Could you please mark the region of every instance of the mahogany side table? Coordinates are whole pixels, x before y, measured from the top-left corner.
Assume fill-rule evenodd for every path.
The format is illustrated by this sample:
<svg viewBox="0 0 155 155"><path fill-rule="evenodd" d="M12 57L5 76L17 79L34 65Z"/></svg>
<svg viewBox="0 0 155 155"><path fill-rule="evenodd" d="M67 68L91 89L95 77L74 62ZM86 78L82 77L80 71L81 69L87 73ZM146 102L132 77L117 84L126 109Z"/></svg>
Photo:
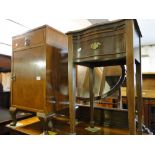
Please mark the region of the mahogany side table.
<svg viewBox="0 0 155 155"><path fill-rule="evenodd" d="M118 20L111 22L104 23L91 26L81 30L69 32L67 33L68 39L68 72L69 92L70 114L70 130L71 134L76 134L75 121L75 113L76 91L76 65L80 65L84 66L89 67L90 72L89 76L90 102L91 113L93 114L94 95L93 88L94 82L93 73L94 67L99 67L121 65L126 65L127 75L127 89L128 111L129 134L136 134L136 121L135 123L136 109L138 112L138 134L142 134L142 90L141 85L142 81L141 74L141 37L142 37L140 29L137 20L133 19L121 19L123 20ZM90 127L94 128L93 116L91 115L90 123ZM138 103L136 106L135 99L136 95L138 99Z"/></svg>

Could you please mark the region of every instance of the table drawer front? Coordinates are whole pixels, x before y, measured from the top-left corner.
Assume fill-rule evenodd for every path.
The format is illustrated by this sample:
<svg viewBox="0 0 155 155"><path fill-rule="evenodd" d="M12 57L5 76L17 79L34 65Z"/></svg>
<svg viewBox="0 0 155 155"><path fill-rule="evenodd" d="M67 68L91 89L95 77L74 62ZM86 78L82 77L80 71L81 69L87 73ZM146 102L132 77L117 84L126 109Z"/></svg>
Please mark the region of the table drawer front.
<svg viewBox="0 0 155 155"><path fill-rule="evenodd" d="M123 23L122 25L114 26L109 28L107 27L105 28L95 29L91 31L85 32L82 34L77 35L73 37L73 40L74 60L77 59L83 59L91 57L94 57L94 59L101 56L112 55L123 53L125 52L125 26Z"/></svg>
<svg viewBox="0 0 155 155"><path fill-rule="evenodd" d="M125 48L124 35L120 35L116 36L112 36L104 38L97 38L93 40L89 40L84 42L80 42L76 44L75 43L74 50L74 59L83 59L89 57L109 55L125 52Z"/></svg>
<svg viewBox="0 0 155 155"><path fill-rule="evenodd" d="M38 29L38 30L24 34L13 38L13 42L12 43L13 47L13 51L18 50L20 50L24 48L30 48L34 46L36 46L45 42L45 29Z"/></svg>

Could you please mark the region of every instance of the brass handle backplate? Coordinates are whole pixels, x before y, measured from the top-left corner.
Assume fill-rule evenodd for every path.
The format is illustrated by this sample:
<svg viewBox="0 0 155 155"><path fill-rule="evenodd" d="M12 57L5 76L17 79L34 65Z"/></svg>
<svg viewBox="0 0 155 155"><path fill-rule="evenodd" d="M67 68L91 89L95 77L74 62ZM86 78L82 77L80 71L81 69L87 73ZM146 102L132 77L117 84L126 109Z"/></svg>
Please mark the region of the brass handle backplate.
<svg viewBox="0 0 155 155"><path fill-rule="evenodd" d="M11 77L11 78L14 82L16 79L16 74L14 73Z"/></svg>
<svg viewBox="0 0 155 155"><path fill-rule="evenodd" d="M100 42L95 42L91 44L90 43L90 48L94 50L100 48L101 44Z"/></svg>
<svg viewBox="0 0 155 155"><path fill-rule="evenodd" d="M30 39L29 38L25 38L25 46L29 46L30 44Z"/></svg>

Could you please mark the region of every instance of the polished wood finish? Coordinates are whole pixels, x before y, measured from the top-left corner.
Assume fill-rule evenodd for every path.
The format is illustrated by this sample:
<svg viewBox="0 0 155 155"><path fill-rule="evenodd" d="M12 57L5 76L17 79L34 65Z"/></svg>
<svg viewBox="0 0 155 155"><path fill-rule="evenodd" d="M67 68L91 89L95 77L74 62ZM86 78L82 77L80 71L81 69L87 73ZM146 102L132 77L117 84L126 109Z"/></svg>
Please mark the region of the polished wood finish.
<svg viewBox="0 0 155 155"><path fill-rule="evenodd" d="M13 50L12 63L12 78L11 101L11 106L20 110L25 110L29 111L36 112L40 120L44 120L45 122L49 122L45 120L47 120L51 114L56 113L61 109L60 102L63 102L63 96L68 96L68 90L67 67L67 37L62 33L54 29L47 25L46 25L29 31L23 34L13 37L12 46Z"/></svg>
<svg viewBox="0 0 155 155"><path fill-rule="evenodd" d="M12 127L8 125L5 127L9 129L10 134L13 134L11 135L16 134L31 135L41 135L43 132L42 123L41 125L40 121L38 117L33 117L25 119L24 119L20 121L19 120L19 124L21 124L21 125L16 127Z"/></svg>
<svg viewBox="0 0 155 155"><path fill-rule="evenodd" d="M73 38L74 44L74 58L73 56L74 62L83 62L95 60L99 61L104 59L105 60L110 60L111 58L114 59L114 56L116 60L119 54L119 57L123 57L125 52L125 31L124 26L125 28L125 23L124 21L120 21L112 24L104 24L104 27L101 25L90 27L84 30L78 31L79 32L74 32ZM96 48L95 50L92 48ZM108 43L110 42L111 44Z"/></svg>
<svg viewBox="0 0 155 155"><path fill-rule="evenodd" d="M46 38L45 29L39 28L40 29L36 29L32 31L27 32L26 34L18 35L18 37L13 37L12 45L13 51L18 51L22 49L24 50L25 49L28 47L30 48L37 47L37 46L45 43Z"/></svg>
<svg viewBox="0 0 155 155"><path fill-rule="evenodd" d="M12 127L9 125L6 126L7 129L9 134L29 135L42 135L43 133L43 129L40 120L37 118L39 117L30 117L32 118L23 119L20 121L19 122L20 125L16 127ZM129 134L129 130L126 128L111 127L107 126L98 125L96 126L102 129L96 132L91 132L85 129L88 125L88 123L86 123L80 122L80 123L76 125L76 134L79 135L127 135ZM54 126L56 127L54 130L50 131L48 131L49 135L68 135L70 130L68 125L66 124L58 123Z"/></svg>
<svg viewBox="0 0 155 155"><path fill-rule="evenodd" d="M139 117L138 127L139 133L141 133L142 123L141 118L142 113L141 112L142 107L141 98L141 58L140 60L141 54L141 50L140 52L141 44L140 42L141 34L138 24L136 20L131 20L123 19L125 20L120 20L112 22L105 23L93 26L77 31L69 32L67 33L69 42L68 41L69 62L68 66L69 70L69 91L70 113L71 133L75 133L75 116L73 115L75 110L75 84L76 86L75 80L76 76L73 73L75 69L75 65L81 65L89 67L111 66L120 65L127 65L127 88L128 108L129 130L129 134L136 134L135 110L135 96L136 84L137 86L137 94L139 97L138 115ZM136 69L137 67L137 78L135 78Z"/></svg>
<svg viewBox="0 0 155 155"><path fill-rule="evenodd" d="M43 131L43 129L39 119L37 118L39 117L31 117L33 118L24 119L20 121L19 122L20 126L16 127L13 127L7 126L8 130L9 128L10 134L30 135L42 135ZM86 123L79 123L77 126L77 135L110 135L127 135L128 133L128 129L122 129L106 127L97 126L101 128L101 130L96 133L93 133L85 130L83 129L89 125ZM56 125L56 129L53 131L49 131L49 134L53 135L57 134L58 135L68 135L69 133L69 126L61 123Z"/></svg>
<svg viewBox="0 0 155 155"><path fill-rule="evenodd" d="M76 97L75 97L76 92L75 88L76 90L76 67L74 63L73 62L73 46L72 35L69 35L68 38L68 77L69 93L69 107L70 111L69 109L70 121L70 132L71 134L75 134L76 133L75 128L75 105Z"/></svg>
<svg viewBox="0 0 155 155"><path fill-rule="evenodd" d="M12 122L10 124L11 126L15 126L17 122L16 113L17 115L17 108L15 107L10 107L9 111L10 109L10 113L12 118Z"/></svg>
<svg viewBox="0 0 155 155"><path fill-rule="evenodd" d="M39 113L38 111L37 115L42 125L43 129L43 133L44 135L48 135L49 125L50 120L51 116L49 115L44 114L46 113Z"/></svg>
<svg viewBox="0 0 155 155"><path fill-rule="evenodd" d="M136 87L137 93L137 104L138 118L138 127L137 132L140 134L142 134L142 125L143 121L142 123L143 110L143 106L142 93L142 79L141 66L139 62L136 66L136 77L137 85L136 83L137 89Z"/></svg>
<svg viewBox="0 0 155 155"><path fill-rule="evenodd" d="M40 62L44 64L40 64L45 66L45 53L42 51L45 51L45 47L34 47L36 48L32 48L17 52L13 52L13 62L12 75L14 75L15 73L16 79L12 81L12 105L19 108L24 108L24 110L35 111L35 112L40 111L40 112L44 111L45 97L46 92L45 87L46 78L45 80L46 73L44 69L44 66L40 67L36 64ZM36 79L38 75L41 79L40 80L36 80Z"/></svg>
<svg viewBox="0 0 155 155"><path fill-rule="evenodd" d="M89 90L90 92L89 91L90 97L90 127L93 128L94 128L94 68L92 67L93 68L89 68Z"/></svg>
<svg viewBox="0 0 155 155"><path fill-rule="evenodd" d="M136 86L135 81L135 74L134 76L135 70L135 60L134 56L133 41L133 23L128 21L127 22L127 28L126 32L128 37L126 39L126 49L127 47L126 56L127 73L127 96L128 104L128 108L129 114L128 112L129 118L129 122L130 134L134 134L136 133L136 129L135 114L135 84Z"/></svg>
<svg viewBox="0 0 155 155"><path fill-rule="evenodd" d="M93 118L95 126L97 125L107 127L116 128L120 128L128 129L128 110L126 109L122 109L107 107L100 107L97 105L95 106L94 107L94 116L93 114L94 120ZM90 119L90 116L88 115L90 108L88 105L79 105L79 108L77 109L77 113L76 113L78 121L80 122L84 122L89 123Z"/></svg>

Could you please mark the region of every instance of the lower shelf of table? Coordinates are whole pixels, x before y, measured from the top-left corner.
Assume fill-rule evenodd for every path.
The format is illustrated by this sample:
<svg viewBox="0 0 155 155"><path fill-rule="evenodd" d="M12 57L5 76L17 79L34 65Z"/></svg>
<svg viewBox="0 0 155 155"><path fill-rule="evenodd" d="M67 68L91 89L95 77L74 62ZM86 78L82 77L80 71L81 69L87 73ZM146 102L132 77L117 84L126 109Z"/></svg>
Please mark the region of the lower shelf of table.
<svg viewBox="0 0 155 155"><path fill-rule="evenodd" d="M8 128L10 132L10 134L14 134L31 135L41 135L43 132L42 126L38 118L36 117L33 117L26 119L19 121L18 120L18 125L16 127L12 127L8 125L6 125L6 128ZM85 128L89 127L89 124L82 122L78 122L78 124L76 126L76 134L79 135L128 135L128 129L121 129L105 127L101 126L96 126L102 129L96 132L91 132L85 129ZM66 124L58 122L56 123L54 123L54 127L52 131L49 131L49 134L53 135L57 134L58 135L66 135L70 134L69 131L69 124Z"/></svg>

